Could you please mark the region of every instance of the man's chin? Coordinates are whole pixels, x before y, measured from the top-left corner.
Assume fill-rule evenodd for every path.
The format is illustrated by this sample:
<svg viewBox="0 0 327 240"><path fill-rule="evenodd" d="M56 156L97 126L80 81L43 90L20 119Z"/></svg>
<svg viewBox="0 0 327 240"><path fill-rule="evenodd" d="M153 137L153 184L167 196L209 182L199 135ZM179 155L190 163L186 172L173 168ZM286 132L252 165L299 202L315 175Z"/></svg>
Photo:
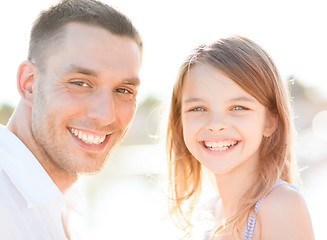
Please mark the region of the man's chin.
<svg viewBox="0 0 327 240"><path fill-rule="evenodd" d="M102 166L101 168L90 170L86 170L80 171L76 174L79 176L86 176L93 175L99 172L100 170L101 172Z"/></svg>
<svg viewBox="0 0 327 240"><path fill-rule="evenodd" d="M84 168L76 169L77 176L78 175L92 175L97 173L102 170L106 161L104 161L106 160L102 161L95 165L89 166L84 166Z"/></svg>

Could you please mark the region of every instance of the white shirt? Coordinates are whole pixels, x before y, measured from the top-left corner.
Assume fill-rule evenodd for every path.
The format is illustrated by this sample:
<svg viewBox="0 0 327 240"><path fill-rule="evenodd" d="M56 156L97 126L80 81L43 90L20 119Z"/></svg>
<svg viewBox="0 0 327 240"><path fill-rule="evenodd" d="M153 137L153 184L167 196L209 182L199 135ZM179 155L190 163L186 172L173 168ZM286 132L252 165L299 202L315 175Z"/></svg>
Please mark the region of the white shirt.
<svg viewBox="0 0 327 240"><path fill-rule="evenodd" d="M50 240L55 239L57 240L66 239L62 223L62 213L65 203L64 196L34 156L18 137L2 126L0 124L0 239L21 240Z"/></svg>

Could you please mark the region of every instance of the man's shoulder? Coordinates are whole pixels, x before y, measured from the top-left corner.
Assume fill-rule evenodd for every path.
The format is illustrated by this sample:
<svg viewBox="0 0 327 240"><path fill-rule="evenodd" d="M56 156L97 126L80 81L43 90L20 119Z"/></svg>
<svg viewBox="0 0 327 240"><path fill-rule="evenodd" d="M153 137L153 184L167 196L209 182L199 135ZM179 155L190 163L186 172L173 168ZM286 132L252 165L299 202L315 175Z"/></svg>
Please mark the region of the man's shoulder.
<svg viewBox="0 0 327 240"><path fill-rule="evenodd" d="M17 227L17 218L19 218L20 213L23 206L18 203L22 203L23 199L19 199L20 194L17 190L4 170L0 167L0 222L0 226L2 226L0 232L0 239L13 239L11 238L4 238L4 236L12 237L11 232L15 231Z"/></svg>
<svg viewBox="0 0 327 240"><path fill-rule="evenodd" d="M1 166L0 164L0 205L4 207L5 203L9 202L10 204L7 209L11 209L9 208L12 207L16 204L16 200L14 200L21 196L20 195L19 191L16 188L14 184L8 176L7 174ZM4 212L0 211L1 213L1 217L3 217L2 214ZM1 160L1 156L0 158Z"/></svg>

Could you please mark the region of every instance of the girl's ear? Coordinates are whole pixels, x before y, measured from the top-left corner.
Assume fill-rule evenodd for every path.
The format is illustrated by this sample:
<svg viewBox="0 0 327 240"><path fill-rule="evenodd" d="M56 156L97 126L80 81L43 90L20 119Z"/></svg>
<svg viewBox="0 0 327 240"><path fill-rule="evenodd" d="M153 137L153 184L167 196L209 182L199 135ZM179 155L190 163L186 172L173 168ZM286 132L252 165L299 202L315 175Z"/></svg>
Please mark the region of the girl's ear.
<svg viewBox="0 0 327 240"><path fill-rule="evenodd" d="M18 91L20 95L26 104L31 107L33 103L33 85L34 87L36 69L34 64L30 61L25 61L20 64L20 65L18 69L17 76L17 85Z"/></svg>
<svg viewBox="0 0 327 240"><path fill-rule="evenodd" d="M267 112L265 122L265 126L263 134L264 137L269 137L274 133L278 126L278 118L277 114L272 114L274 113Z"/></svg>

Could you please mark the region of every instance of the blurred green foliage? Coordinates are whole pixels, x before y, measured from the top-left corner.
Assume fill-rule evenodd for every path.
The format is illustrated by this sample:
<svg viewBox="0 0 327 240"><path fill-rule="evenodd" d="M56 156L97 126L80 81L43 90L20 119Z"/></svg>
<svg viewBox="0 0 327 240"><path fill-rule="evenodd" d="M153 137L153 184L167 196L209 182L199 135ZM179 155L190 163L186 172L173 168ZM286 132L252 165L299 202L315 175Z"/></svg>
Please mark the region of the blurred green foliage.
<svg viewBox="0 0 327 240"><path fill-rule="evenodd" d="M2 103L0 106L0 124L5 125L6 125L14 110L14 109L15 108L10 105L6 103Z"/></svg>

